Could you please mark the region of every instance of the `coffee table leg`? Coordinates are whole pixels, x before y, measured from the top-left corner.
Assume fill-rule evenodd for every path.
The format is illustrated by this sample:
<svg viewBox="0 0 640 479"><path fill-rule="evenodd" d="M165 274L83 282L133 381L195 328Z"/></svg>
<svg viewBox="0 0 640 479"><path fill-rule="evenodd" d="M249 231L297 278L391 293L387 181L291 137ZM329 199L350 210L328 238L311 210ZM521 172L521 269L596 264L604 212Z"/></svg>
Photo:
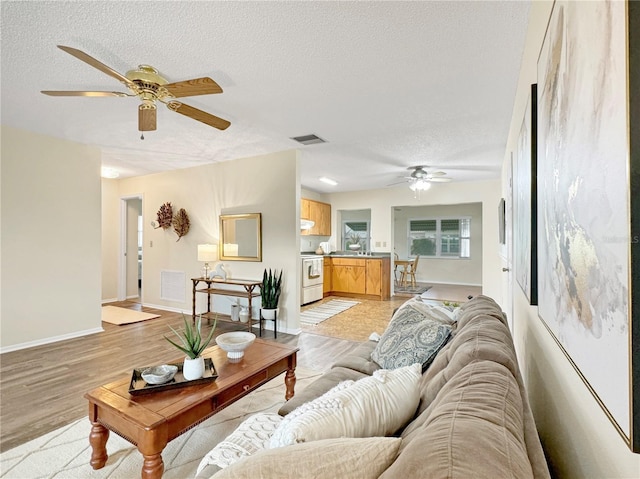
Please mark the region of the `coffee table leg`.
<svg viewBox="0 0 640 479"><path fill-rule="evenodd" d="M164 469L161 453L156 454L148 455L143 454L144 461L141 475L142 479L161 479Z"/></svg>
<svg viewBox="0 0 640 479"><path fill-rule="evenodd" d="M291 369L287 369L285 376L285 380L286 390L285 399L287 400L291 399L294 395L294 388L296 380L295 367Z"/></svg>
<svg viewBox="0 0 640 479"><path fill-rule="evenodd" d="M101 424L97 422L92 422L92 426L89 441L92 448L92 452L90 464L94 470L102 468L106 463L108 456L106 450L106 445L109 434L109 430Z"/></svg>

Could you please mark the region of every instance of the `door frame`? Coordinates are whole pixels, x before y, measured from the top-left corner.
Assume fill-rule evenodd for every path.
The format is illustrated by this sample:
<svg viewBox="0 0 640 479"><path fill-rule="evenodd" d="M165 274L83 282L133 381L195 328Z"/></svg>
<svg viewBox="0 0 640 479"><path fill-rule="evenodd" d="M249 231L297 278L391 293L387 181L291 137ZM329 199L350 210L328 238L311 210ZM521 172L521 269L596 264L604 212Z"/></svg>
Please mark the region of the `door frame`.
<svg viewBox="0 0 640 479"><path fill-rule="evenodd" d="M118 268L117 301L125 301L127 297L127 273L126 256L128 231L127 222L127 205L129 200L138 199L141 201L141 210L143 218L143 226L144 224L144 198L142 194L134 194L120 197L120 235L118 257ZM140 292L140 302L142 305L142 289ZM144 245L144 232L142 244ZM142 260L144 262L144 253Z"/></svg>

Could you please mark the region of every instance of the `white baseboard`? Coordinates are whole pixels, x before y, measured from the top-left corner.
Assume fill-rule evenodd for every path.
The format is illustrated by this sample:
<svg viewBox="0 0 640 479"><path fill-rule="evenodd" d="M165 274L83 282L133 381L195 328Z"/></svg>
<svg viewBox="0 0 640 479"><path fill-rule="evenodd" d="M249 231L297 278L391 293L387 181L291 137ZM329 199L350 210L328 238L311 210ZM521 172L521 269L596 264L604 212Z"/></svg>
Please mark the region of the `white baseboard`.
<svg viewBox="0 0 640 479"><path fill-rule="evenodd" d="M108 299L103 299L101 300L101 304L105 304L119 301L116 299L118 298L110 298Z"/></svg>
<svg viewBox="0 0 640 479"><path fill-rule="evenodd" d="M162 310L166 311L179 313L183 313L186 315L191 316L191 310L192 309L186 310L179 308L172 307L164 305L158 305L147 303L142 303L142 306L145 307Z"/></svg>
<svg viewBox="0 0 640 479"><path fill-rule="evenodd" d="M102 332L105 330L100 327L76 332L58 336L27 342L5 347L0 349L0 354L6 353L29 348L75 338Z"/></svg>

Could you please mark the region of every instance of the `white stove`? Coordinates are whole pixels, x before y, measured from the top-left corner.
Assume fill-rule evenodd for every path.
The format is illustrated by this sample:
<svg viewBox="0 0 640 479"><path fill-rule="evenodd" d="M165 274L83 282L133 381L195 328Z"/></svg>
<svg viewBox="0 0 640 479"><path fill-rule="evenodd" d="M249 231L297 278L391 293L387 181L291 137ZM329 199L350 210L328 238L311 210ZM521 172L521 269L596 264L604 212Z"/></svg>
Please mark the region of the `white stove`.
<svg viewBox="0 0 640 479"><path fill-rule="evenodd" d="M302 255L302 270L301 293L301 306L311 302L319 300L323 298L323 279L324 273L323 269L324 259L322 255Z"/></svg>

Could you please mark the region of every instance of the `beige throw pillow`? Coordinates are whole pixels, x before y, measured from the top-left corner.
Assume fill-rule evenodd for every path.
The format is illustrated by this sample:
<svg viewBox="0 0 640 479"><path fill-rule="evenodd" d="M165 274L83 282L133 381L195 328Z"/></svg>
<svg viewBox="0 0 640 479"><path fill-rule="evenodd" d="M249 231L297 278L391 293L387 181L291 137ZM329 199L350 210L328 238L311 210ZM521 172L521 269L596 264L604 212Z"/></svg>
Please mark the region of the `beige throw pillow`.
<svg viewBox="0 0 640 479"><path fill-rule="evenodd" d="M323 395L302 405L287 415L277 427L269 442L272 449L297 443L340 437L366 437L390 435L402 428L413 416L417 408L419 400L419 383L421 376L421 367L418 363L393 370L377 370L371 376L355 381L345 381Z"/></svg>
<svg viewBox="0 0 640 479"><path fill-rule="evenodd" d="M251 479L262 478L295 479L307 478L322 479L376 479L396 460L401 439L388 437L372 437L370 438L345 438L329 439L293 445L283 448L263 450L249 457L244 458L213 475L210 479Z"/></svg>

